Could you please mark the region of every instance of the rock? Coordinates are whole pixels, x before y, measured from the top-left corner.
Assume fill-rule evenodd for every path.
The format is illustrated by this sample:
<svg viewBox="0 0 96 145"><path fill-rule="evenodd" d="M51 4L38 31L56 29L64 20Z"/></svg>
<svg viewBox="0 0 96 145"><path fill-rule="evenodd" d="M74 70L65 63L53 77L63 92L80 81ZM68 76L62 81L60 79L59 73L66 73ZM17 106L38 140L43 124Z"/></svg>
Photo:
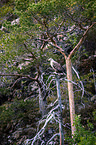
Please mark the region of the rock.
<svg viewBox="0 0 96 145"><path fill-rule="evenodd" d="M17 25L15 24L19 25L19 18L16 19L11 22L11 25Z"/></svg>

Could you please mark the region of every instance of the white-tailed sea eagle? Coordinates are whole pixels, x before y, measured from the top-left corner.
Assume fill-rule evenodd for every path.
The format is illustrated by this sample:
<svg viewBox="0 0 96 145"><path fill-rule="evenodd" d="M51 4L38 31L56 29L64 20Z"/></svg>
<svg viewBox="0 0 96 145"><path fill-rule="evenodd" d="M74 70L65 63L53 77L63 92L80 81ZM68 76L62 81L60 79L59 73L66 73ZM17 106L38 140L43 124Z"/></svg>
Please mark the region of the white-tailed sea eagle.
<svg viewBox="0 0 96 145"><path fill-rule="evenodd" d="M60 73L64 73L65 75L64 71L65 73L65 70L59 63L55 61L51 58L50 58L47 60L51 62L50 63L51 67L56 71L54 72Z"/></svg>

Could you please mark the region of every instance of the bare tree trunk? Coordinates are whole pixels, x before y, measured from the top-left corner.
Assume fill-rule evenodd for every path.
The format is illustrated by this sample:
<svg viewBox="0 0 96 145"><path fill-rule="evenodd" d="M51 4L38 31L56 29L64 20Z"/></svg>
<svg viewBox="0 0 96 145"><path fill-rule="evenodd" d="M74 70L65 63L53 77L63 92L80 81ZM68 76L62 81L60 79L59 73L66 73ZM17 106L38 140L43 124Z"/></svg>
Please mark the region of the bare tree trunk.
<svg viewBox="0 0 96 145"><path fill-rule="evenodd" d="M68 84L68 88L69 100L70 114L71 125L71 129L72 135L74 135L75 127L76 126L73 126L75 114L75 109L74 98L73 85L71 81L72 81L72 76L71 63L71 59L67 58L66 61L66 66L67 74Z"/></svg>
<svg viewBox="0 0 96 145"><path fill-rule="evenodd" d="M43 98L42 93L40 87L39 90L39 106L40 112L42 115L43 117L46 113L46 101L43 100Z"/></svg>
<svg viewBox="0 0 96 145"><path fill-rule="evenodd" d="M62 105L61 100L60 89L60 85L59 80L57 74L56 76L55 74L56 78L57 92L58 98L59 112L59 126L60 140L60 145L64 145L64 137L63 133L62 120Z"/></svg>

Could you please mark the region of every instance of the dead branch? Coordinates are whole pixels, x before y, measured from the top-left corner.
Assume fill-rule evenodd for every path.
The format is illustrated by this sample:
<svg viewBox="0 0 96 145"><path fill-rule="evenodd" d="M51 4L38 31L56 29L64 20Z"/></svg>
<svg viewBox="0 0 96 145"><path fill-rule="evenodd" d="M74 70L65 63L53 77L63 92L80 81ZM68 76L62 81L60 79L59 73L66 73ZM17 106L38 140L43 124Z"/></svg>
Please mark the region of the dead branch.
<svg viewBox="0 0 96 145"><path fill-rule="evenodd" d="M61 136L59 135L61 134L58 133L54 134L46 144L47 145L57 136Z"/></svg>
<svg viewBox="0 0 96 145"><path fill-rule="evenodd" d="M80 81L81 86L82 94L81 98L83 98L84 94L84 86L82 81ZM76 74L79 80L80 80L80 77L78 73L74 67L72 65L72 68Z"/></svg>
<svg viewBox="0 0 96 145"><path fill-rule="evenodd" d="M19 77L23 77L31 79L33 81L37 81L37 76L34 78L30 77L30 75L17 74L0 74L0 76L12 76L17 77L15 76Z"/></svg>

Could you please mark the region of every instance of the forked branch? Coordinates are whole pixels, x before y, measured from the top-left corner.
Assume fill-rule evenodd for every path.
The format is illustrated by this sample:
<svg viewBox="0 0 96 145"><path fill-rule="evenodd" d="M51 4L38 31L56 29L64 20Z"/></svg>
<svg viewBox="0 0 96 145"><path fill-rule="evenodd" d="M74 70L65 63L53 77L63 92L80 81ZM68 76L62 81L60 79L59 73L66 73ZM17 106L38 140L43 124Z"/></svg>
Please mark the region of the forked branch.
<svg viewBox="0 0 96 145"><path fill-rule="evenodd" d="M78 43L70 53L68 57L70 60L73 55L79 48L82 44L87 35L89 31L96 23L95 21L84 33L83 36Z"/></svg>

